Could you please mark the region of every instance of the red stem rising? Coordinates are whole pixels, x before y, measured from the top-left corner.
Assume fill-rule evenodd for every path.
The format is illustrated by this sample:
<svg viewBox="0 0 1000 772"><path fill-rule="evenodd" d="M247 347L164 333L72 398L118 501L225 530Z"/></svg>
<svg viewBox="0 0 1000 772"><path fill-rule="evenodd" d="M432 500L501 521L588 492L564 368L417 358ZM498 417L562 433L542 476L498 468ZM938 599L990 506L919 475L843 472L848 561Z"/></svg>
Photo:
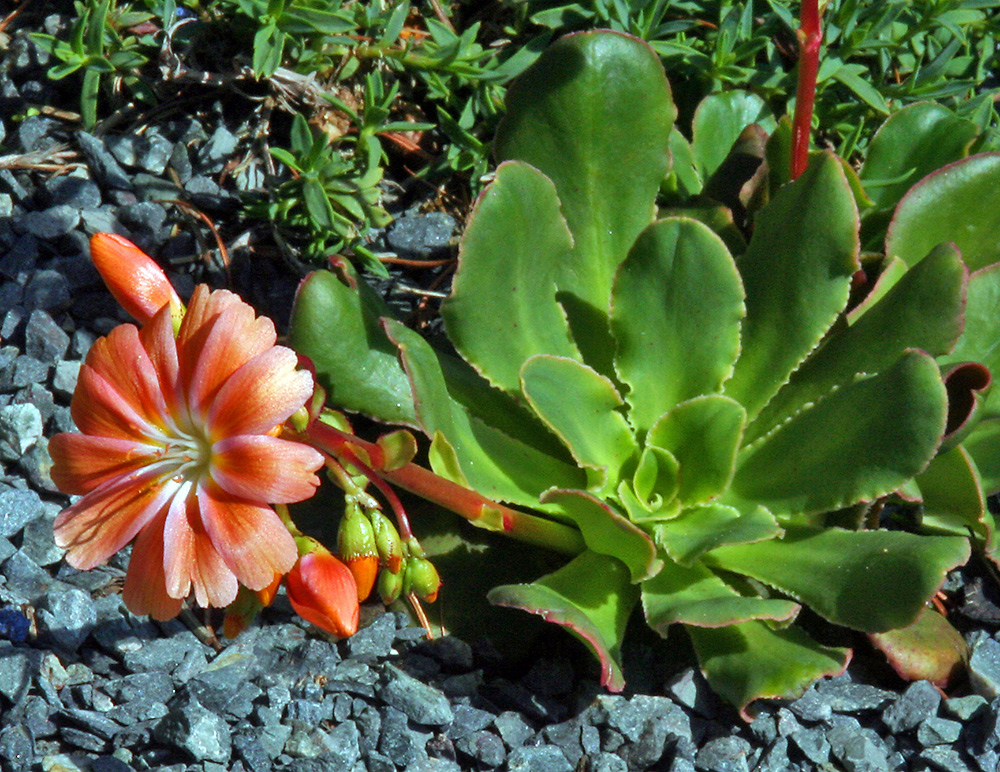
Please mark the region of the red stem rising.
<svg viewBox="0 0 1000 772"><path fill-rule="evenodd" d="M800 176L807 166L811 123L815 97L820 48L822 43L821 14L818 0L802 0L801 11L801 24L798 33L800 52L796 104L793 122L792 141L791 176L793 180Z"/></svg>

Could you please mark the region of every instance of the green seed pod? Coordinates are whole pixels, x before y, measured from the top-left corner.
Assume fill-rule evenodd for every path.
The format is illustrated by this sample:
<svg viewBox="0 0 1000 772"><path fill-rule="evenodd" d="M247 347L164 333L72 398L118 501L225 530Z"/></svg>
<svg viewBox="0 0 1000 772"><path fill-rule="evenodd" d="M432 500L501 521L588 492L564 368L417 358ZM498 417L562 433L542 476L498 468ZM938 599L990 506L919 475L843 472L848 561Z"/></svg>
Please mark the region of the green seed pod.
<svg viewBox="0 0 1000 772"><path fill-rule="evenodd" d="M432 603L436 600L441 583L439 575L433 564L425 558L411 558L407 563L404 579L404 585L409 584L407 591L411 591L423 600Z"/></svg>
<svg viewBox="0 0 1000 772"><path fill-rule="evenodd" d="M375 556L378 552L374 529L370 521L356 505L349 505L346 509L338 530L338 552L341 560L351 560L363 557Z"/></svg>
<svg viewBox="0 0 1000 772"><path fill-rule="evenodd" d="M403 579L402 572L393 573L385 568L379 574L377 582L378 593L382 601L385 605L389 605L397 600L401 595L403 583Z"/></svg>
<svg viewBox="0 0 1000 772"><path fill-rule="evenodd" d="M403 553L402 541L393 522L380 511L376 510L371 510L367 513L373 529L376 548L382 564L392 573L399 573L402 567Z"/></svg>

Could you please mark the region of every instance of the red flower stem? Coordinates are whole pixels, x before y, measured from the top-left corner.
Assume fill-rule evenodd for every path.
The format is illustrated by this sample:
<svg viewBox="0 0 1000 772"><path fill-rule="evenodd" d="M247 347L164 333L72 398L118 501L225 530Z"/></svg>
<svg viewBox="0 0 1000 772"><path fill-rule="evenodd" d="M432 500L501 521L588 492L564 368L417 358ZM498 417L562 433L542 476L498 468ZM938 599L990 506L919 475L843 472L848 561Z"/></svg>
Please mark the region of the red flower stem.
<svg viewBox="0 0 1000 772"><path fill-rule="evenodd" d="M368 479L383 495L389 503L396 518L401 537L404 541L412 538L413 534L408 517L402 504L397 495L373 469L360 460L350 447L346 445L341 448L342 457L351 465L355 467L365 475Z"/></svg>
<svg viewBox="0 0 1000 772"><path fill-rule="evenodd" d="M797 179L804 171L808 162L810 131L815 98L820 49L822 41L821 16L818 0L802 0L801 9L801 25L797 34L800 46L800 54L796 101L792 132L791 179Z"/></svg>
<svg viewBox="0 0 1000 772"><path fill-rule="evenodd" d="M314 421L307 431L304 439L325 452L341 457L345 448L356 456L358 450L368 457L372 471L382 479L430 502L449 509L479 527L504 534L521 541L550 549L568 555L577 555L585 549L582 536L576 528L548 519L509 508L465 487L448 480L412 462L395 469L385 470L385 457L381 448L320 421Z"/></svg>

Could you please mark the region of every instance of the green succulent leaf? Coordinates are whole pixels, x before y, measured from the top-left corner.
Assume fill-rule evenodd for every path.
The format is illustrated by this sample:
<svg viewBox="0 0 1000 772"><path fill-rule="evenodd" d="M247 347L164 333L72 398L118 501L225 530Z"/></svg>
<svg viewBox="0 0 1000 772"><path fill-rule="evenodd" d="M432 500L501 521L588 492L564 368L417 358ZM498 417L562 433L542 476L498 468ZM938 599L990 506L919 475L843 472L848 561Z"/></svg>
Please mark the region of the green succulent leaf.
<svg viewBox="0 0 1000 772"><path fill-rule="evenodd" d="M818 678L840 674L846 669L851 653L849 649L827 647L817 643L801 630L794 627L776 630L763 621L751 621L716 629L693 627L687 628L704 675L714 690L739 708L743 718L749 722L752 718L745 709L753 701L760 698L797 698Z"/></svg>
<svg viewBox="0 0 1000 772"><path fill-rule="evenodd" d="M800 610L799 604L785 599L772 599L742 595L715 573L699 562L686 567L666 559L663 567L657 575L642 583L642 602L648 625L665 637L668 627L675 623L705 627L720 627L756 619L787 621L793 619Z"/></svg>
<svg viewBox="0 0 1000 772"><path fill-rule="evenodd" d="M1000 491L1000 418L992 418L980 422L964 441L963 446L974 461L981 478L983 488L985 495L993 495Z"/></svg>
<svg viewBox="0 0 1000 772"><path fill-rule="evenodd" d="M398 348L413 391L419 427L431 438L441 434L454 456L435 454L430 457L435 471L496 500L537 508L539 495L550 487L583 488L586 478L581 470L509 436L469 414L466 408L451 398L437 354L420 335L394 320L385 320L387 333ZM455 479L454 462L458 464L463 477ZM440 469L434 462L436 458L450 462Z"/></svg>
<svg viewBox="0 0 1000 772"><path fill-rule="evenodd" d="M673 561L683 566L689 566L704 553L727 544L742 544L780 537L784 533L773 516L763 507L755 507L744 514L730 506L714 503L683 510L677 517L666 522L657 524L653 529L655 540Z"/></svg>
<svg viewBox="0 0 1000 772"><path fill-rule="evenodd" d="M297 292L291 318L290 345L299 353L309 357L315 366L318 381L327 392L330 403L342 408L363 413L386 423L413 426L417 425L409 381L399 362L396 348L386 336L379 323L380 317L392 315L377 294L365 283L358 280L353 268L344 264L345 282L329 271L316 271L305 279Z"/></svg>
<svg viewBox="0 0 1000 772"><path fill-rule="evenodd" d="M902 108L888 118L872 139L860 176L869 197L878 209L893 208L910 187L930 173L967 155L969 148L979 132L977 125L969 120L957 117L951 110L937 103L919 102Z"/></svg>
<svg viewBox="0 0 1000 772"><path fill-rule="evenodd" d="M664 504L669 504L675 501L680 485L680 465L675 456L665 449L647 445L642 452L633 477L632 488L635 497L645 506L649 508L650 512L642 514L655 515ZM641 515L639 519L647 519Z"/></svg>
<svg viewBox="0 0 1000 772"><path fill-rule="evenodd" d="M968 656L967 646L963 637L948 621L945 617L930 608L925 608L913 623L903 628L869 635L873 645L885 654L891 666L906 681L926 680L941 688L946 688L954 677L959 675Z"/></svg>
<svg viewBox="0 0 1000 772"><path fill-rule="evenodd" d="M530 584L506 585L494 588L488 595L490 602L496 605L519 608L541 616L548 621L564 626L596 655L601 665L601 684L612 691L619 691L625 686L620 661L620 647L629 617L639 597L639 587L631 583L628 568L617 559L588 550L582 553L562 568ZM601 581L594 581L594 577L601 577Z"/></svg>
<svg viewBox="0 0 1000 772"><path fill-rule="evenodd" d="M557 280L558 288L601 317L605 316L614 272L641 231L651 222L654 212L653 201L669 165L668 141L676 112L660 59L644 41L620 33L592 32L566 36L552 45L513 83L506 96L507 114L498 130L494 146L499 160L519 159L533 166L553 180L575 243L572 262Z"/></svg>
<svg viewBox="0 0 1000 772"><path fill-rule="evenodd" d="M897 207L886 238L886 256L898 256L912 266L938 244L951 241L957 245L972 272L1000 261L1000 243L995 236L1000 229L1000 153L986 153L970 157L947 166L924 178L905 195Z"/></svg>
<svg viewBox="0 0 1000 772"><path fill-rule="evenodd" d="M691 145L676 127L671 130L670 139L671 164L670 171L675 193L683 199L697 195L702 190L703 180L698 171Z"/></svg>
<svg viewBox="0 0 1000 772"><path fill-rule="evenodd" d="M646 445L666 449L677 459L680 468L678 497L684 505L704 503L718 496L726 490L733 475L746 417L743 407L730 398L719 395L708 395L688 400L677 405L658 420L647 434Z"/></svg>
<svg viewBox="0 0 1000 772"><path fill-rule="evenodd" d="M621 380L629 386L630 421L639 430L648 429L659 417L682 401L718 391L730 373L739 351L739 326L743 311L743 292L734 263L722 240L701 223L687 218L670 218L654 223L641 234L616 276L611 309L611 328L617 344L614 364Z"/></svg>
<svg viewBox="0 0 1000 772"><path fill-rule="evenodd" d="M960 445L935 456L925 470L914 478L922 500L921 526L932 531L964 536L974 533L983 541L989 540L989 534L983 520L986 504L979 473L971 455Z"/></svg>
<svg viewBox="0 0 1000 772"><path fill-rule="evenodd" d="M752 92L740 90L732 90L709 95L700 102L695 112L692 125L692 150L698 170L705 180L720 166L745 128L751 124L758 124L766 131L772 131L776 125L773 115L763 99Z"/></svg>
<svg viewBox="0 0 1000 772"><path fill-rule="evenodd" d="M619 471L623 465L638 454L636 441L622 412L622 401L612 382L587 366L573 359L539 354L527 360L521 371L522 390L533 410L563 442L579 465L600 470L603 478L599 487L617 485Z"/></svg>
<svg viewBox="0 0 1000 772"><path fill-rule="evenodd" d="M965 311L965 325L963 333L944 361L948 363L977 362L988 368L995 377L1000 377L1000 262L977 271L970 276ZM1000 417L1000 388L994 387L986 398L982 408L982 415L986 418Z"/></svg>
<svg viewBox="0 0 1000 772"><path fill-rule="evenodd" d="M608 504L584 491L564 490L553 489L542 495L542 502L556 506L559 512L578 526L588 548L594 552L615 557L628 567L632 582L637 582L652 576L659 570L662 563L656 556L656 548L647 534L611 508Z"/></svg>
<svg viewBox="0 0 1000 772"><path fill-rule="evenodd" d="M882 632L910 624L930 597L939 589L947 572L966 561L970 553L968 539L947 536L933 537L894 531L872 531L856 532L833 528L816 528L786 524L783 538L745 544L720 547L702 556L702 560L713 567L751 577L795 598L833 623L867 632Z"/></svg>
<svg viewBox="0 0 1000 772"><path fill-rule="evenodd" d="M768 434L746 446L739 453L736 472L723 502L743 507L759 503L778 515L811 514L841 509L861 501L871 501L894 490L924 469L935 453L944 431L948 399L935 361L924 353L910 350L883 372L839 387L824 398L804 407Z"/></svg>
<svg viewBox="0 0 1000 772"><path fill-rule="evenodd" d="M572 238L559 209L559 202L552 182L537 170L521 162L506 162L498 168L495 182L481 195L462 240L458 267L451 294L443 303L441 311L449 337L463 357L494 385L512 394L520 394L519 371L525 360L536 354L580 357L571 341L565 315L556 301L556 276L572 250Z"/></svg>
<svg viewBox="0 0 1000 772"><path fill-rule="evenodd" d="M839 160L829 153L815 156L805 172L794 182L780 189L771 203L757 214L754 232L746 253L737 261L747 296L745 318L742 330L742 351L724 393L743 404L752 419L787 380L794 369L809 355L846 306L851 277L858 268L858 216L851 190Z"/></svg>
<svg viewBox="0 0 1000 772"><path fill-rule="evenodd" d="M857 374L879 372L893 364L907 348L920 349L935 357L951 350L962 331L967 271L955 246L943 243L905 274L888 291L856 317L850 326L835 330L820 347L791 377L789 381L765 407L747 429L746 442L752 442L810 403L820 399L835 387L849 383Z"/></svg>

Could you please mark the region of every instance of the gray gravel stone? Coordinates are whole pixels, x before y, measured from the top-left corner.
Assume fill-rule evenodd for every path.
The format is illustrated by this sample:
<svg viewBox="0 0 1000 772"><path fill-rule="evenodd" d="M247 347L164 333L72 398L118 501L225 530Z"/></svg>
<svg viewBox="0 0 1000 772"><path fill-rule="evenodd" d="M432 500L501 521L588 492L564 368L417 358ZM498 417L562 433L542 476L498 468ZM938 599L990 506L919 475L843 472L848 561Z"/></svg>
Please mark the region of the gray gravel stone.
<svg viewBox="0 0 1000 772"><path fill-rule="evenodd" d="M229 761L232 751L229 727L224 719L208 710L194 699L179 698L172 701L169 714L156 726L155 734L161 741L172 745L186 752L195 761L205 760L225 763Z"/></svg>
<svg viewBox="0 0 1000 772"><path fill-rule="evenodd" d="M40 239L48 241L53 240L65 235L74 229L79 222L80 216L79 210L66 204L60 204L41 211L28 211L20 220L20 225L30 234Z"/></svg>
<svg viewBox="0 0 1000 772"><path fill-rule="evenodd" d="M915 728L923 721L936 715L941 701L940 693L928 681L920 681L910 684L901 696L882 713L882 720L892 733L904 732Z"/></svg>
<svg viewBox="0 0 1000 772"><path fill-rule="evenodd" d="M0 759L6 762L3 766L13 772L28 772L31 768L36 759L35 754L35 742L27 728L23 726L12 725L3 728L0 732Z"/></svg>
<svg viewBox="0 0 1000 772"><path fill-rule="evenodd" d="M973 772L972 768L968 765L957 750L949 748L935 747L924 750L919 754L918 758L928 762L932 768L941 772Z"/></svg>
<svg viewBox="0 0 1000 772"><path fill-rule="evenodd" d="M366 627L361 629L345 641L345 646L349 657L369 657L373 658L384 657L390 653L395 636L396 624L392 614L382 614Z"/></svg>
<svg viewBox="0 0 1000 772"><path fill-rule="evenodd" d="M20 703L27 693L35 667L32 656L24 650L13 648L8 641L0 641L0 693L12 706Z"/></svg>
<svg viewBox="0 0 1000 772"><path fill-rule="evenodd" d="M417 732L412 731L408 725L406 714L390 706L386 706L380 713L381 717L380 734L378 750L399 767L407 769L418 760L426 757L425 744L431 735L427 734L422 736Z"/></svg>
<svg viewBox="0 0 1000 772"><path fill-rule="evenodd" d="M0 408L0 441L8 445L15 453L15 457L7 460L15 460L24 454L39 441L43 433L43 421L41 413L35 405L30 404L13 404Z"/></svg>
<svg viewBox="0 0 1000 772"><path fill-rule="evenodd" d="M99 181L111 187L126 190L130 188L131 184L127 174L107 148L102 140L86 132L78 131L75 136L94 176Z"/></svg>
<svg viewBox="0 0 1000 772"><path fill-rule="evenodd" d="M708 742L696 753L695 768L707 772L748 772L747 758L752 746L744 739L734 736L716 738Z"/></svg>
<svg viewBox="0 0 1000 772"><path fill-rule="evenodd" d="M398 219L388 230L387 241L390 248L403 256L419 258L428 258L447 249L456 226L454 218L444 212L432 212L427 214L409 214Z"/></svg>
<svg viewBox="0 0 1000 772"><path fill-rule="evenodd" d="M71 295L69 285L66 277L57 271L49 269L35 271L25 289L24 298L25 305L30 309L62 309L68 307L71 301Z"/></svg>
<svg viewBox="0 0 1000 772"><path fill-rule="evenodd" d="M789 735L789 740L796 745L811 762L822 765L828 761L831 747L826 738L824 730L817 728L804 728Z"/></svg>
<svg viewBox="0 0 1000 772"><path fill-rule="evenodd" d="M494 733L483 730L478 730L461 737L455 742L456 749L472 758L482 767L491 768L499 767L505 760L507 756L503 741Z"/></svg>
<svg viewBox="0 0 1000 772"><path fill-rule="evenodd" d="M18 550L5 561L2 566L3 575L7 578L6 588L10 596L21 602L35 603L47 592L53 588L69 588L67 585L53 578L48 572L37 565L22 551Z"/></svg>
<svg viewBox="0 0 1000 772"><path fill-rule="evenodd" d="M64 205L79 209L86 209L99 207L102 202L100 188L86 177L80 176L67 175L65 176L55 177L45 182L45 188L49 195L51 205Z"/></svg>
<svg viewBox="0 0 1000 772"><path fill-rule="evenodd" d="M924 720L917 728L917 740L920 745L926 747L950 744L956 742L961 734L962 726L959 722L937 717L933 717Z"/></svg>
<svg viewBox="0 0 1000 772"><path fill-rule="evenodd" d="M521 715L512 711L504 711L494 719L493 725L508 748L512 749L524 745L534 732Z"/></svg>
<svg viewBox="0 0 1000 772"><path fill-rule="evenodd" d="M990 700L1000 696L1000 642L985 635L976 640L972 647L969 662L969 673L970 681L976 693Z"/></svg>
<svg viewBox="0 0 1000 772"><path fill-rule="evenodd" d="M507 772L573 772L573 766L558 747L549 745L537 747L524 746L517 748L511 752L507 759Z"/></svg>
<svg viewBox="0 0 1000 772"><path fill-rule="evenodd" d="M61 329L47 312L41 309L37 309L30 314L25 327L25 354L47 364L55 364L64 357L69 347L70 337L65 331Z"/></svg>
<svg viewBox="0 0 1000 772"><path fill-rule="evenodd" d="M810 722L826 721L831 717L833 712L829 703L816 692L815 688L810 688L802 696L789 705L790 710L803 720Z"/></svg>
<svg viewBox="0 0 1000 772"><path fill-rule="evenodd" d="M450 724L454 717L450 704L443 693L431 686L423 683L391 665L387 665L383 673L384 682L380 694L387 704L399 710L416 723L431 726Z"/></svg>
<svg viewBox="0 0 1000 772"><path fill-rule="evenodd" d="M45 507L38 494L31 490L15 490L0 491L0 536L8 538L16 534L28 523L45 516Z"/></svg>
<svg viewBox="0 0 1000 772"><path fill-rule="evenodd" d="M962 721L967 721L984 709L988 707L988 701L983 697L977 694L946 699L943 703L943 708L946 713Z"/></svg>
<svg viewBox="0 0 1000 772"><path fill-rule="evenodd" d="M44 607L39 610L37 616L40 626L60 648L71 652L76 651L93 630L96 625L96 610L89 594L74 588L63 591L50 592L46 597Z"/></svg>
<svg viewBox="0 0 1000 772"><path fill-rule="evenodd" d="M860 725L854 718L839 717L834 727L827 734L833 756L841 763L847 772L888 772L890 767L886 752L876 744L869 735L863 732Z"/></svg>

